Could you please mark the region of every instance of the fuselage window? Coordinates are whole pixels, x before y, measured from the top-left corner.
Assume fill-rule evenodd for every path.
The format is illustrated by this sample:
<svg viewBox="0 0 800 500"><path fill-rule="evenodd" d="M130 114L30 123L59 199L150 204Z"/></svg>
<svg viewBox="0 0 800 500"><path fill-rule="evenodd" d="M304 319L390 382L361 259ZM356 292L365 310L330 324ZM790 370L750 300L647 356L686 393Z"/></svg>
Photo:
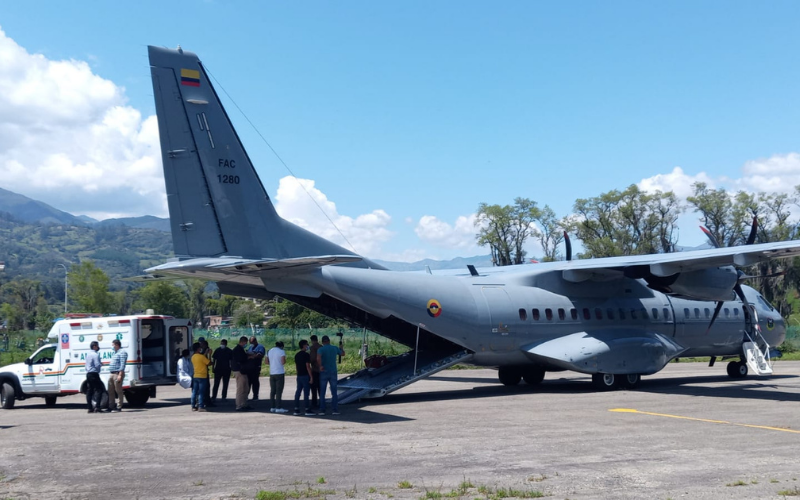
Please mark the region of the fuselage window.
<svg viewBox="0 0 800 500"><path fill-rule="evenodd" d="M624 310L621 307L619 310L619 316L620 320L624 320L626 319Z"/></svg>
<svg viewBox="0 0 800 500"><path fill-rule="evenodd" d="M553 319L553 314L551 309L550 308L546 308L548 309L545 309L545 316L548 321L552 321Z"/></svg>
<svg viewBox="0 0 800 500"><path fill-rule="evenodd" d="M684 315L685 319L690 319L690 312L689 308L684 308Z"/></svg>
<svg viewBox="0 0 800 500"><path fill-rule="evenodd" d="M710 318L711 315L710 310L709 308L704 308L704 312L705 318Z"/></svg>
<svg viewBox="0 0 800 500"><path fill-rule="evenodd" d="M696 319L699 319L700 317L700 309L698 308L694 308L694 314Z"/></svg>
<svg viewBox="0 0 800 500"><path fill-rule="evenodd" d="M725 317L729 317L730 315L730 311L728 307L725 307L724 310L724 315Z"/></svg>
<svg viewBox="0 0 800 500"><path fill-rule="evenodd" d="M563 308L559 308L558 310L558 314L559 320L565 320L566 316L565 310Z"/></svg>
<svg viewBox="0 0 800 500"><path fill-rule="evenodd" d="M609 308L608 308L606 312L607 317L609 320L613 320L614 318L614 314L613 309Z"/></svg>
<svg viewBox="0 0 800 500"><path fill-rule="evenodd" d="M591 319L591 315L589 309L587 308L583 308L583 316L584 320L589 320Z"/></svg>
<svg viewBox="0 0 800 500"><path fill-rule="evenodd" d="M637 318L637 311L634 309L630 309L631 319L636 320Z"/></svg>
<svg viewBox="0 0 800 500"><path fill-rule="evenodd" d="M538 309L532 309L532 317L534 321L539 321L540 319L540 313Z"/></svg>
<svg viewBox="0 0 800 500"><path fill-rule="evenodd" d="M519 311L519 316L520 320L525 321L527 320L527 313L525 309L524 308L520 308Z"/></svg>
<svg viewBox="0 0 800 500"><path fill-rule="evenodd" d="M658 312L657 308L652 308L651 313L652 311L652 317L655 321L656 320L658 319Z"/></svg>
<svg viewBox="0 0 800 500"><path fill-rule="evenodd" d="M578 314L577 309L573 308L571 308L570 313L572 320L577 320L578 318Z"/></svg>
<svg viewBox="0 0 800 500"><path fill-rule="evenodd" d="M665 321L666 320L670 320L670 313L669 308L663 308L663 313Z"/></svg>
<svg viewBox="0 0 800 500"><path fill-rule="evenodd" d="M595 316L597 320L602 320L602 310L599 308L595 308Z"/></svg>
<svg viewBox="0 0 800 500"><path fill-rule="evenodd" d="M764 296L758 295L757 299L758 303L765 307L766 308L771 311L775 310L773 306L762 297Z"/></svg>
<svg viewBox="0 0 800 500"><path fill-rule="evenodd" d="M734 308L733 311L735 317L738 318L739 316L739 310L738 308Z"/></svg>

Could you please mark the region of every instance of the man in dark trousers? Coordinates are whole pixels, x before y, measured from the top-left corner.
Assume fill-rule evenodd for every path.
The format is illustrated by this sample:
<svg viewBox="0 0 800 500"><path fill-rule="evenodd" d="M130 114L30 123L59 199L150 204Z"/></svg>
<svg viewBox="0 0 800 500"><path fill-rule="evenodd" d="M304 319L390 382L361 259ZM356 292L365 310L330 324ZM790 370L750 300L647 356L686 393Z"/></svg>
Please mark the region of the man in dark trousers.
<svg viewBox="0 0 800 500"><path fill-rule="evenodd" d="M220 381L222 384L222 401L226 400L228 387L231 371L232 350L227 347L227 340L223 338L218 349L214 351L212 356L213 360L214 385L211 400L215 402L217 398Z"/></svg>
<svg viewBox="0 0 800 500"><path fill-rule="evenodd" d="M99 413L101 410L101 405L102 397L106 390L100 378L102 364L98 353L99 349L99 343L93 340L90 344L90 352L86 355L85 362L87 386L86 389L86 397L88 408L88 413Z"/></svg>
<svg viewBox="0 0 800 500"><path fill-rule="evenodd" d="M259 344L255 336L251 336L249 340L250 345L247 351L248 357L250 360L251 369L247 374L250 385L252 388L253 395L252 399L255 401L258 400L260 385L260 381L259 379L261 370L262 362L266 354L266 350L264 346Z"/></svg>
<svg viewBox="0 0 800 500"><path fill-rule="evenodd" d="M310 337L311 343L309 347L309 353L311 360L311 365L312 371L310 384L311 398L311 405L315 412L319 407L319 403L318 399L320 386L319 385L319 374L320 372L317 360L317 352L321 345L318 340L317 334Z"/></svg>
<svg viewBox="0 0 800 500"><path fill-rule="evenodd" d="M236 380L236 411L244 411L252 409L247 403L247 396L249 391L248 372L248 367L249 359L244 347L247 343L247 337L243 336L239 338L239 342L232 351L231 368L235 374Z"/></svg>

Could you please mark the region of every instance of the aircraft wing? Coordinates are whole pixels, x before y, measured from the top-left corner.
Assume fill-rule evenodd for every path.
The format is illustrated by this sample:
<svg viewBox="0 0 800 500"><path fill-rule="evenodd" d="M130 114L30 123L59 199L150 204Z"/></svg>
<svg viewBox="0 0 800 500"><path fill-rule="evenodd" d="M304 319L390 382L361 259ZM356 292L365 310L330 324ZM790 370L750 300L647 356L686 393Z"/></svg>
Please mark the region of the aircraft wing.
<svg viewBox="0 0 800 500"><path fill-rule="evenodd" d="M564 280L578 282L589 280L605 280L623 276L634 277L646 274L663 277L694 271L725 266L748 266L775 258L787 258L800 256L800 240L782 242L768 243L666 254L656 254L566 261L557 263L555 267L563 272Z"/></svg>

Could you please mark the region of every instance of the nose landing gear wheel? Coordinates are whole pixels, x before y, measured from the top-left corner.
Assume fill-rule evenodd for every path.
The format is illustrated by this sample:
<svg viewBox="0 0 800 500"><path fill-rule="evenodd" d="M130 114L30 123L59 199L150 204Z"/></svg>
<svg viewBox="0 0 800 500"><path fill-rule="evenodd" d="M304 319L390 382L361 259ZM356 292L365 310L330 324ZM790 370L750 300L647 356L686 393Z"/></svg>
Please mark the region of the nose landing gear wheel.
<svg viewBox="0 0 800 500"><path fill-rule="evenodd" d="M618 378L613 374L609 374L597 373L592 375L592 381L595 387L600 390L605 391L616 389L618 382Z"/></svg>
<svg viewBox="0 0 800 500"><path fill-rule="evenodd" d="M727 368L727 372L728 376L734 379L741 379L746 377L748 373L748 368L746 363L742 361L733 361L728 363Z"/></svg>

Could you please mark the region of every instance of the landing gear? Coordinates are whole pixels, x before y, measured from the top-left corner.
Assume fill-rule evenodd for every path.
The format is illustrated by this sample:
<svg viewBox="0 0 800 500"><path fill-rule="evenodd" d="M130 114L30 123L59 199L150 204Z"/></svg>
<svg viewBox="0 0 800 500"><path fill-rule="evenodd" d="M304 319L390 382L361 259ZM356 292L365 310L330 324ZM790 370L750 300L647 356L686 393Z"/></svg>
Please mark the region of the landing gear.
<svg viewBox="0 0 800 500"><path fill-rule="evenodd" d="M540 368L532 368L527 370L522 374L522 378L524 379L527 384L532 386L540 384L543 380L545 376L545 370Z"/></svg>
<svg viewBox="0 0 800 500"><path fill-rule="evenodd" d="M522 377L522 375L519 370L513 367L500 367L498 370L498 377L500 381L503 385L510 386L518 385Z"/></svg>
<svg viewBox="0 0 800 500"><path fill-rule="evenodd" d="M740 360L741 361L733 361L728 363L727 368L727 372L728 376L734 379L741 379L746 377L748 373L748 367L745 362Z"/></svg>
<svg viewBox="0 0 800 500"><path fill-rule="evenodd" d="M618 385L618 377L613 374L601 373L592 374L592 381L595 387L600 390L605 391L616 389Z"/></svg>
<svg viewBox="0 0 800 500"><path fill-rule="evenodd" d="M629 389L633 389L637 388L641 381L641 376L638 374L629 374L620 376L620 380L622 387Z"/></svg>

